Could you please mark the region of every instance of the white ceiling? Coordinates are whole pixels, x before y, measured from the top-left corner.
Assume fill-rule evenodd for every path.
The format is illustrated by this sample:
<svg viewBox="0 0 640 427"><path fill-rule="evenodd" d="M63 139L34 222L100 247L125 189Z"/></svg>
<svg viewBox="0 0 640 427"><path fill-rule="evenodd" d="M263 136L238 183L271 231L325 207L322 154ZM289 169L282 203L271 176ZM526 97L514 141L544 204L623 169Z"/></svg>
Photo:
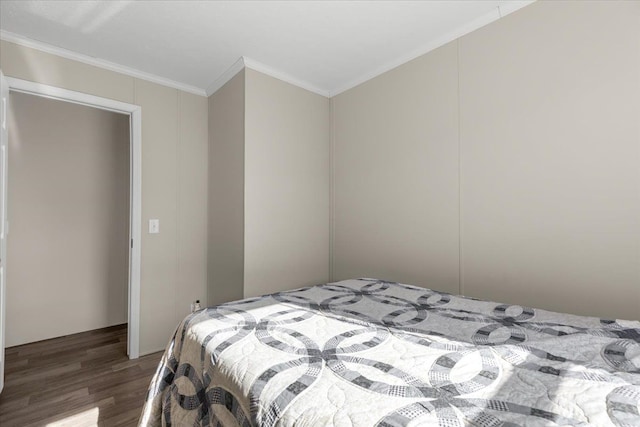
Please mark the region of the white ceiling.
<svg viewBox="0 0 640 427"><path fill-rule="evenodd" d="M487 0L477 1L159 1L2 1L0 5L0 34L5 40L29 42L36 47L59 48L89 57L84 59L108 65L134 75L160 78L165 83L198 93L212 93L223 83L231 67L244 57L246 65L327 96L336 94L530 3L526 1Z"/></svg>

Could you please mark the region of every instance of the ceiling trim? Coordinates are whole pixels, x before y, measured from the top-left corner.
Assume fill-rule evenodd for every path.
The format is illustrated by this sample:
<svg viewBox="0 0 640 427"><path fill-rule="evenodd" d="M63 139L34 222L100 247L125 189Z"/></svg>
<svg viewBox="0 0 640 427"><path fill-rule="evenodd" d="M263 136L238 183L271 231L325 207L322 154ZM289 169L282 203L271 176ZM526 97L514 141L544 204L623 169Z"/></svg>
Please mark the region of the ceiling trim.
<svg viewBox="0 0 640 427"><path fill-rule="evenodd" d="M298 79L295 77L264 64L249 58L243 57L245 67L283 81L298 87L309 91L328 98L330 97L330 91L325 90L305 81Z"/></svg>
<svg viewBox="0 0 640 427"><path fill-rule="evenodd" d="M244 68L248 68L298 87L328 98L330 96L329 91L321 89L307 82L298 79L286 73L279 71L272 67L266 65L247 57L242 56L211 84L207 87L206 94L210 96L219 90L239 72Z"/></svg>
<svg viewBox="0 0 640 427"><path fill-rule="evenodd" d="M206 90L149 73L98 58L78 53L42 42L38 41L10 32L4 30L0 30L0 39L9 42L51 54L94 66L158 84L201 96L207 96Z"/></svg>
<svg viewBox="0 0 640 427"><path fill-rule="evenodd" d="M522 0L506 1L490 12L440 37L433 40L419 49L409 54L400 57L380 67L357 78L352 80L348 83L333 90L329 91L328 97L332 97L353 88L374 78L440 47L490 23L506 16L526 6L535 2L537 0Z"/></svg>
<svg viewBox="0 0 640 427"><path fill-rule="evenodd" d="M216 92L221 88L229 81L239 72L245 68L244 57L240 57L229 68L218 77L207 87L206 92L206 97L210 96Z"/></svg>
<svg viewBox="0 0 640 427"><path fill-rule="evenodd" d="M537 0L503 0L501 4L490 12L432 41L411 53L400 57L343 85L331 90L322 89L308 82L247 57L241 56L223 73L204 89L162 77L102 59L82 54L35 40L4 30L0 30L0 39L34 49L90 65L198 95L208 97L217 91L240 71L246 67L325 97L330 98L357 86L442 46L524 7Z"/></svg>

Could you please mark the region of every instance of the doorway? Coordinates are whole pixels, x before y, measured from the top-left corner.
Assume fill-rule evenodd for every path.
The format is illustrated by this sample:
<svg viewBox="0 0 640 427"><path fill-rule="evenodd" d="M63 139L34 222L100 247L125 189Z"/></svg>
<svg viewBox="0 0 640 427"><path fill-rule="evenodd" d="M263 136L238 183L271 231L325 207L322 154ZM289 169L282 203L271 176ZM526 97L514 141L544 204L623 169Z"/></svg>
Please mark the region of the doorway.
<svg viewBox="0 0 640 427"><path fill-rule="evenodd" d="M7 258L11 262L7 274L6 347L11 347L127 323L127 294L129 262L129 177L130 117L124 114L13 91L10 98L8 174L8 216L11 220L11 237L8 241Z"/></svg>
<svg viewBox="0 0 640 427"><path fill-rule="evenodd" d="M137 106L81 93L11 78L6 78L11 93L18 93L47 98L68 103L77 104L126 115L128 119L129 153L129 210L128 215L129 229L125 248L129 247L127 260L128 264L126 273L127 285L126 293L128 302L126 312L128 328L127 347L129 358L134 359L139 357L139 322L140 288L141 196L141 108ZM11 260L8 259L7 269L11 269ZM11 234L7 237L11 242ZM11 300L6 302L11 305ZM6 327L3 322L2 328Z"/></svg>

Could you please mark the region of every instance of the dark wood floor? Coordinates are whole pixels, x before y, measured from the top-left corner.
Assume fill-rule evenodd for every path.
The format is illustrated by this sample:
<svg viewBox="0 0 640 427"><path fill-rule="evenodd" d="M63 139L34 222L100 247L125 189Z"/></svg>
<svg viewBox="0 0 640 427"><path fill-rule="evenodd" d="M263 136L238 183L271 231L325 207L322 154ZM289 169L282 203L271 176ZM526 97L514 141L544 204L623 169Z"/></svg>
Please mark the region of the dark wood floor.
<svg viewBox="0 0 640 427"><path fill-rule="evenodd" d="M156 353L130 361L126 355L127 328L125 324L112 327L14 347L6 349L5 382L4 390L0 395L0 427L48 426L136 426L148 385L163 353Z"/></svg>

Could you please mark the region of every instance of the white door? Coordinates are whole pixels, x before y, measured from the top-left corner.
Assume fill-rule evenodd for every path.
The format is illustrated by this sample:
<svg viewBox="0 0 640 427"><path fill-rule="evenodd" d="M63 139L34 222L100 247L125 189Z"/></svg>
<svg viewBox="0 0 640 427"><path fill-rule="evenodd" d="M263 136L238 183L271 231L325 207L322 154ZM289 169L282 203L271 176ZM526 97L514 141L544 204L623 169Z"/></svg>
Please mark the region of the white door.
<svg viewBox="0 0 640 427"><path fill-rule="evenodd" d="M6 258L7 224L7 168L8 146L8 126L9 88L8 83L0 69L0 393L4 385L5 338L5 320L6 298Z"/></svg>

